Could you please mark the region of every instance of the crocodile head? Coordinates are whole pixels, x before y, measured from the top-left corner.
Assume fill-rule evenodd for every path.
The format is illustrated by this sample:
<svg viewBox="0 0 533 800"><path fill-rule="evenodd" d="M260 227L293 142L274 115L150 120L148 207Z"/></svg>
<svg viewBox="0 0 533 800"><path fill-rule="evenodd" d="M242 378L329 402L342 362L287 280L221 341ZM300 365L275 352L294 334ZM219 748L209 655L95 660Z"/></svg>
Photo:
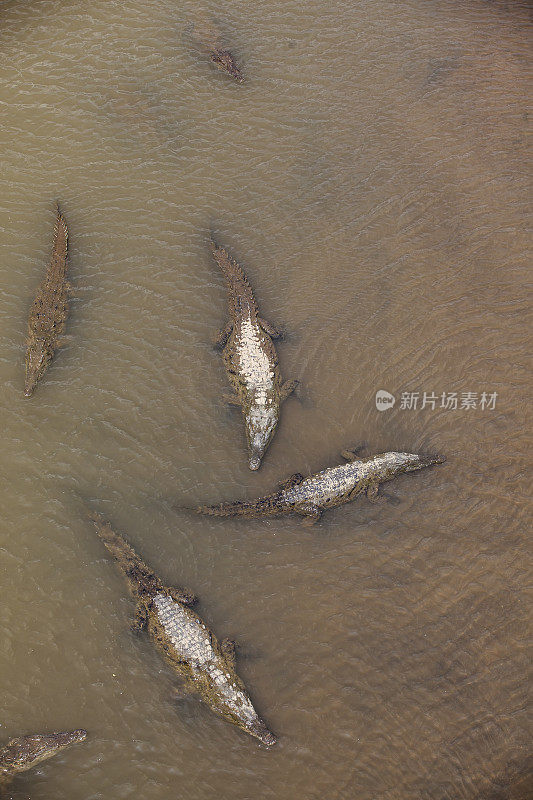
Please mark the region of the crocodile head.
<svg viewBox="0 0 533 800"><path fill-rule="evenodd" d="M51 359L51 354L43 339L37 339L30 342L26 356L25 396L30 397L33 393L38 382L44 373Z"/></svg>
<svg viewBox="0 0 533 800"><path fill-rule="evenodd" d="M273 435L278 421L278 410L276 406L264 404L253 404L245 413L245 423L249 455L249 466L251 470L256 470L260 468L261 461Z"/></svg>
<svg viewBox="0 0 533 800"><path fill-rule="evenodd" d="M404 472L416 471L425 467L437 464L444 463L446 459L445 456L434 454L436 455L423 455L403 453L397 453L396 455L398 458L400 470Z"/></svg>
<svg viewBox="0 0 533 800"><path fill-rule="evenodd" d="M271 746L277 742L276 738L256 712L249 698L244 690L238 694L240 695L238 706L235 700L235 696L228 705L227 700L218 706L215 701L215 707L221 713L223 717L237 725L241 730L259 740L264 744Z"/></svg>
<svg viewBox="0 0 533 800"><path fill-rule="evenodd" d="M218 68L225 71L238 81L242 83L244 80L244 76L238 67L232 55L229 51L221 49L216 49L211 56L211 60L216 64Z"/></svg>
<svg viewBox="0 0 533 800"><path fill-rule="evenodd" d="M86 730L81 730L43 734L34 734L12 739L4 748L0 749L0 771L7 775L14 775L32 768L39 763L51 757L73 743L83 741L87 735Z"/></svg>
<svg viewBox="0 0 533 800"><path fill-rule="evenodd" d="M390 480L399 474L419 470L432 465L442 463L446 460L444 456L440 455L422 455L399 452L389 452L375 458L374 460L380 480Z"/></svg>
<svg viewBox="0 0 533 800"><path fill-rule="evenodd" d="M264 744L271 746L277 742L276 737L268 729L264 722L258 717L255 720L247 724L244 728L245 731L260 740Z"/></svg>

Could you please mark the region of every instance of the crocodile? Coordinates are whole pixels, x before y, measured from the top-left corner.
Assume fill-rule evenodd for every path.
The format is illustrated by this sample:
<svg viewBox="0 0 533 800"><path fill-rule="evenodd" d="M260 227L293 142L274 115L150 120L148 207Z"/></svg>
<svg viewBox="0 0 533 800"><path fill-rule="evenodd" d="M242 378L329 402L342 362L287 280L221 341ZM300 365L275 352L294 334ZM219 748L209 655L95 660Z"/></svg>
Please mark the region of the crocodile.
<svg viewBox="0 0 533 800"><path fill-rule="evenodd" d="M212 62L221 70L226 72L233 78L240 83L244 82L244 75L238 66L231 52L224 47L221 41L219 32L213 23L204 15L197 14L198 22L192 27L192 34L197 43L208 53Z"/></svg>
<svg viewBox="0 0 533 800"><path fill-rule="evenodd" d="M68 300L71 288L67 280L67 265L68 232L65 220L57 203L52 255L46 276L38 291L29 315L26 359L25 396L30 397L33 393L38 382L42 377L51 361L57 348L61 346L61 334L63 333L68 315Z"/></svg>
<svg viewBox="0 0 533 800"><path fill-rule="evenodd" d="M218 640L205 623L190 607L197 598L181 588L167 587L144 563L122 536L115 532L104 518L91 511L89 516L95 524L98 535L117 563L127 580L130 591L136 601L136 611L132 629L136 632L145 629L172 668L183 679L187 690L200 696L214 712L267 745L274 745L276 739L254 709L245 687L236 670L235 643L229 639Z"/></svg>
<svg viewBox="0 0 533 800"><path fill-rule="evenodd" d="M341 454L347 463L328 468L308 477L296 472L280 484L278 490L266 496L249 501L240 501L228 502L210 506L201 506L194 509L197 513L219 517L240 516L255 518L294 514L302 515L308 525L319 520L324 510L347 503L364 493L371 502L377 500L380 483L386 482L403 473L419 470L425 467L445 462L445 457L440 455L428 456L399 452L388 452L366 458L359 459L355 451L345 450Z"/></svg>
<svg viewBox="0 0 533 800"><path fill-rule="evenodd" d="M15 776L19 773L29 770L41 762L53 756L71 744L85 740L88 732L80 729L72 731L43 734L33 734L11 739L4 747L0 748L0 795Z"/></svg>
<svg viewBox="0 0 533 800"><path fill-rule="evenodd" d="M260 316L252 289L240 265L212 240L211 245L214 258L224 277L228 293L230 320L217 337L216 346L223 351L223 359L233 393L224 397L228 402L241 408L244 421L249 457L250 470L257 470L275 431L279 419L281 403L294 391L299 382L295 380L282 382L277 354L272 340L282 336L281 332Z"/></svg>

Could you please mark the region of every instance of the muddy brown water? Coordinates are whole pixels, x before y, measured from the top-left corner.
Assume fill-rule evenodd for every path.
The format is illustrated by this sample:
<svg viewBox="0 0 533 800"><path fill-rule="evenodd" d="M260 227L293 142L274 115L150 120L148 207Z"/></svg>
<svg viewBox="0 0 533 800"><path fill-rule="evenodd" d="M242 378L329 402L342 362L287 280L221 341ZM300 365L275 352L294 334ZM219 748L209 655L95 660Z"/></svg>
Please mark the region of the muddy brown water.
<svg viewBox="0 0 533 800"><path fill-rule="evenodd" d="M529 459L526 268L528 3L523 2L283 0L221 2L203 6L219 22L247 78L240 86L212 67L190 39L196 3L35 0L0 4L2 194L0 200L1 478L0 740L28 731L85 727L91 738L19 779L12 796L66 800L268 799L335 800L522 800L533 795L526 704ZM238 640L240 673L279 743L268 751L192 700L171 701L175 679L146 639L128 633L133 610L123 582L83 516L80 495L107 514L161 576L199 594L199 611L217 634ZM301 379L300 398L287 400L278 432L258 475L246 468L241 420L219 401L226 377L210 339L227 318L223 286L206 248L210 227L245 266L265 317L288 332L279 349L283 377ZM373 450L444 451L447 464L395 481L399 505L358 502L330 513L312 530L291 519L249 522L198 518L172 511L172 502L191 504L263 493L295 470L307 473L338 461L339 450L363 440ZM70 229L72 282L79 287L67 330L71 336L31 400L23 399L23 351L27 313L50 254L54 198L60 198ZM477 392L478 408L442 409L441 393ZM380 412L373 398L381 388L396 395L394 408ZM421 393L417 409L402 408L401 393ZM479 408L481 393L497 393L495 408ZM436 408L420 408L423 392L437 394Z"/></svg>

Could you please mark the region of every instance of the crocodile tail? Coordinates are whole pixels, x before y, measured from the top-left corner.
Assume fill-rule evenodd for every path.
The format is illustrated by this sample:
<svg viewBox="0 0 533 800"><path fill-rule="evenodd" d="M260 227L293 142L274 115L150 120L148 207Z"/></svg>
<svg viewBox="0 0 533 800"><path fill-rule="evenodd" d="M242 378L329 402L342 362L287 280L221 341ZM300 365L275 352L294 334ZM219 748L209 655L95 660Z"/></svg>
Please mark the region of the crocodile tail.
<svg viewBox="0 0 533 800"><path fill-rule="evenodd" d="M252 308L257 314L257 308L251 287L240 265L232 258L229 255L225 249L217 245L215 241L211 239L211 247L213 256L223 275L226 285L229 297L230 306L232 313L237 312L243 304Z"/></svg>
<svg viewBox="0 0 533 800"><path fill-rule="evenodd" d="M68 238L68 229L58 201L56 201L56 219L54 228L53 247L50 271L60 276L65 277L67 266Z"/></svg>
<svg viewBox="0 0 533 800"><path fill-rule="evenodd" d="M196 513L209 516L224 517L244 516L250 518L268 516L274 516L284 512L276 503L278 495L267 497L252 501L238 501L222 503L210 506L200 506L195 508Z"/></svg>
<svg viewBox="0 0 533 800"><path fill-rule="evenodd" d="M101 515L93 511L89 511L87 516L94 522L97 534L110 553L116 560L119 566L126 575L132 579L145 579L149 577L155 578L154 574L121 535L114 531L108 521Z"/></svg>

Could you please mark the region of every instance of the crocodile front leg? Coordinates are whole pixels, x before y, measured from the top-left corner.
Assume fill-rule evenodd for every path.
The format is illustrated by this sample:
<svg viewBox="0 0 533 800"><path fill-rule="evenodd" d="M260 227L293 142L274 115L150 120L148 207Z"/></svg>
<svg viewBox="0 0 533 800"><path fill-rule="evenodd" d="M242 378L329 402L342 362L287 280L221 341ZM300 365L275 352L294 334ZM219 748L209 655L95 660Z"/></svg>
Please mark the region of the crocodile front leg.
<svg viewBox="0 0 533 800"><path fill-rule="evenodd" d="M54 344L55 348L60 348L75 340L75 337L69 333L68 335L62 335L56 338Z"/></svg>
<svg viewBox="0 0 533 800"><path fill-rule="evenodd" d="M304 476L300 473L294 473L288 478L284 481L279 484L279 490L289 489L302 483Z"/></svg>
<svg viewBox="0 0 533 800"><path fill-rule="evenodd" d="M376 502L378 499L379 483L380 482L376 480L369 483L366 489L366 493L367 497L370 502Z"/></svg>
<svg viewBox="0 0 533 800"><path fill-rule="evenodd" d="M379 491L380 484L379 481L375 481L368 486L366 492L368 500L373 503L386 500L397 506L402 501L395 495L387 492Z"/></svg>
<svg viewBox="0 0 533 800"><path fill-rule="evenodd" d="M191 606L195 604L198 598L193 594L182 589L178 588L171 588L173 587L167 589L168 594L177 602L182 604L186 606Z"/></svg>
<svg viewBox="0 0 533 800"><path fill-rule="evenodd" d="M131 629L132 633L138 633L142 632L145 628L147 624L148 618L148 613L146 608L144 604L139 603L136 608L135 612L134 619L131 625Z"/></svg>
<svg viewBox="0 0 533 800"><path fill-rule="evenodd" d="M297 387L299 384L299 380L287 380L282 386L280 390L280 403L284 401Z"/></svg>
<svg viewBox="0 0 533 800"><path fill-rule="evenodd" d="M318 506L312 503L303 503L294 507L295 512L301 515L305 518L303 522L307 527L314 524L322 517L322 509Z"/></svg>
<svg viewBox="0 0 533 800"><path fill-rule="evenodd" d="M242 405L237 395L227 392L222 394L223 401L232 406L239 407Z"/></svg>
<svg viewBox="0 0 533 800"><path fill-rule="evenodd" d="M270 323L264 319L258 316L257 320L262 329L273 339L283 339L283 332Z"/></svg>
<svg viewBox="0 0 533 800"><path fill-rule="evenodd" d="M219 333L215 339L214 344L215 348L222 350L225 346L232 332L233 328L233 322L229 321L226 325Z"/></svg>
<svg viewBox="0 0 533 800"><path fill-rule="evenodd" d="M236 645L235 641L229 638L224 638L220 644L222 653L227 662L230 667L235 668L236 664Z"/></svg>

